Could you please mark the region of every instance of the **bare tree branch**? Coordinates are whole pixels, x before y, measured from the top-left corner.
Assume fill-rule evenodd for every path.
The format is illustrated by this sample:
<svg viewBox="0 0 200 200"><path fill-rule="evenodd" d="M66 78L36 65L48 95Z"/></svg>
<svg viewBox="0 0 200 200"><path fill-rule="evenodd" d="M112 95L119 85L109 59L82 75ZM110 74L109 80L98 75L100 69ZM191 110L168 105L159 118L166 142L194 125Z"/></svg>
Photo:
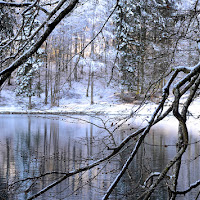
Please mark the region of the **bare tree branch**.
<svg viewBox="0 0 200 200"><path fill-rule="evenodd" d="M78 3L78 0L73 0L67 7L62 10L59 14L53 21L49 23L45 31L44 32L32 47L21 56L8 67L0 72L0 86L3 84L6 79L10 76L12 72L16 69L22 64L27 61L29 57L35 53L41 46L50 34L63 18L73 10ZM53 11L52 15L58 11L60 9L60 5L63 5L65 1L63 0L62 0L57 7L57 9Z"/></svg>
<svg viewBox="0 0 200 200"><path fill-rule="evenodd" d="M37 2L36 0L36 3L26 2L21 3L11 2L0 1L0 6L11 7L19 8L32 6L37 8L47 14L49 14L49 12L44 8L36 4Z"/></svg>
<svg viewBox="0 0 200 200"><path fill-rule="evenodd" d="M186 190L182 191L171 191L172 193L177 194L183 194L184 195L191 191L193 189L199 186L200 184L200 180L197 181L189 186Z"/></svg>

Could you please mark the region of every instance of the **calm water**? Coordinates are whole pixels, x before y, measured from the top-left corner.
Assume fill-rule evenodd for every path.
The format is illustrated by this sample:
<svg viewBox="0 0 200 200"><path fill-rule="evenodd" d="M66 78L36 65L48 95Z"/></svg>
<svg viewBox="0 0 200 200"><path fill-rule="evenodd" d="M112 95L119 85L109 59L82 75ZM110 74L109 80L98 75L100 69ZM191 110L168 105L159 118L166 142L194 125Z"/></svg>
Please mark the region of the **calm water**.
<svg viewBox="0 0 200 200"><path fill-rule="evenodd" d="M108 134L103 127L112 128L113 122L117 119L111 119L107 121L105 117L99 118L95 118L84 116L74 117L37 116L17 115L0 115L0 128L1 132L0 139L0 189L0 199L26 199L39 191L53 181L63 176L60 173L46 176L36 180L29 179L24 182L17 182L17 181L42 174L50 171L63 172L70 171L89 164L105 155L109 153L106 146L113 146L121 141L129 133L134 130L127 124L125 125L113 135ZM154 128L146 139L137 155L131 164L128 171L119 183L112 195L111 199L135 199L143 191L141 185L147 177L150 172L160 172L170 159L172 159L176 151L176 130L168 122L167 125L158 126ZM134 141L131 141L128 148L109 162L104 163L93 169L76 175L71 177L37 199L65 199L74 200L79 199L96 200L101 199L107 189L125 162ZM183 190L200 178L200 148L199 144L200 136L200 132L190 129L190 139L191 145L189 145L186 154L183 158L183 167L180 172L179 189ZM167 199L167 193L165 187L165 182L154 194L153 199L163 200ZM199 187L186 196L181 196L177 199L195 199L198 193ZM15 181L15 185L8 191L2 188Z"/></svg>

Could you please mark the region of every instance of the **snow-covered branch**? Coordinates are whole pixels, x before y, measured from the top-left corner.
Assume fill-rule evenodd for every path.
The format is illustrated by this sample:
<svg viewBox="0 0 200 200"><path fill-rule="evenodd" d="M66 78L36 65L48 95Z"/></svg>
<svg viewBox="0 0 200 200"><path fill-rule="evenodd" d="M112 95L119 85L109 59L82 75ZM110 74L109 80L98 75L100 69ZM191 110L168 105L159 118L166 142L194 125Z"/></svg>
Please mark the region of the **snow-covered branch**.
<svg viewBox="0 0 200 200"><path fill-rule="evenodd" d="M179 145L179 149L177 153L173 159L167 164L153 185L137 199L145 199L145 200L149 198L157 186L160 182L167 174L171 167L178 162L176 173L177 174L175 178L177 181L180 166L180 162L179 162L186 150L188 145L188 132L186 122L186 115L188 108L192 101L200 84L199 73L194 73L194 71L198 71L199 69L199 64L194 67L194 68L190 73L190 75L188 75L175 85L174 90L173 90L175 98L173 104L173 113L179 122L179 129L180 136L178 137L182 138ZM193 83L192 81L193 88L190 93L190 94L185 102L181 114L179 111L180 99L183 93L180 92L180 87L188 81L187 80L194 76ZM176 73L176 77L177 76L180 69L177 69ZM187 85L185 86L187 89L191 87L187 87ZM176 187L176 181L175 183L175 189Z"/></svg>
<svg viewBox="0 0 200 200"><path fill-rule="evenodd" d="M146 179L143 184L142 187L147 188L145 187L150 187L148 186L147 186L149 181L150 181L154 178L153 177L161 175L160 174L160 172L152 172ZM150 186L151 186L151 185L150 184Z"/></svg>
<svg viewBox="0 0 200 200"><path fill-rule="evenodd" d="M172 193L177 194L183 194L184 195L191 191L192 189L197 188L200 184L200 180L198 180L192 184L190 184L190 185L186 190L180 191L173 191L171 190Z"/></svg>
<svg viewBox="0 0 200 200"><path fill-rule="evenodd" d="M0 1L0 6L11 7L19 8L24 7L34 6L35 7L47 14L49 14L49 12L44 8L35 3L29 2L15 3L17 2L10 2Z"/></svg>
<svg viewBox="0 0 200 200"><path fill-rule="evenodd" d="M12 72L16 69L22 64L26 61L27 61L29 57L35 53L41 46L54 29L64 17L72 11L78 3L78 0L72 0L71 3L58 14L53 21L49 23L45 31L31 48L25 52L8 67L0 72L1 79L0 80L0 86L4 83L6 79L10 76ZM52 16L58 12L61 8L61 7L65 2L64 0L62 1L60 1L59 5L51 12L51 16Z"/></svg>
<svg viewBox="0 0 200 200"><path fill-rule="evenodd" d="M139 197L138 200L145 200L149 199L149 198L154 191L155 189L158 185L166 176L168 172L171 168L181 157L185 151L186 150L186 146L183 146L173 159L168 163L160 174L155 182L156 183L151 184L153 185Z"/></svg>

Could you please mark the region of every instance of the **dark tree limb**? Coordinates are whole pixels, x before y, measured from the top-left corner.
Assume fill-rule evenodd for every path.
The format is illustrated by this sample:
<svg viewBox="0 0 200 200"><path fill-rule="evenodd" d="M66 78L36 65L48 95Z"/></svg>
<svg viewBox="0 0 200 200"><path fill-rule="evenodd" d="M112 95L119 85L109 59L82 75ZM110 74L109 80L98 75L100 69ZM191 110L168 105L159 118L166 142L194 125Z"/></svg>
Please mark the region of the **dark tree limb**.
<svg viewBox="0 0 200 200"><path fill-rule="evenodd" d="M36 42L29 50L25 52L16 60L8 67L0 72L0 88L2 85L8 77L4 74L10 74L21 65L28 60L28 58L36 52L41 46L59 23L66 15L72 12L72 11L78 3L78 0L73 0L67 7L62 10L59 14L53 21L49 23L44 32ZM64 0L60 2L60 3L62 6L65 1ZM57 11L58 10L55 10L55 14Z"/></svg>
<svg viewBox="0 0 200 200"><path fill-rule="evenodd" d="M5 7L12 7L19 8L32 6L34 3L28 2L19 3L11 2L0 1L0 6ZM45 13L48 14L50 13L44 8L36 4L33 6L39 9Z"/></svg>
<svg viewBox="0 0 200 200"><path fill-rule="evenodd" d="M180 194L184 195L191 191L192 189L197 188L200 184L200 180L199 180L194 183L190 185L191 186L186 189L187 190L181 191L175 191L171 190L172 193L176 194Z"/></svg>
<svg viewBox="0 0 200 200"><path fill-rule="evenodd" d="M173 113L179 122L179 133L181 137L181 143L179 144L179 148L177 153L173 159L168 163L161 173L158 178L152 186L137 199L145 200L149 199L149 198L154 191L155 189L158 185L164 178L167 174L168 172L174 164L178 163L176 169L175 174L176 172L176 178L177 180L179 174L179 170L181 166L181 159L187 148L188 144L188 132L186 122L186 114L189 107L189 106L194 98L200 84L200 78L198 78L198 74L197 72L199 69L199 64L193 68L189 74L176 84L173 91L175 98L173 104ZM187 81L190 81L194 76L193 83L192 81L193 86L191 91L184 105L181 114L179 111L179 107L180 103L179 103L181 96L185 93L180 92L180 87L184 85ZM175 199L176 195L174 192L175 195L172 195L171 199ZM180 69L176 72L175 73L177 76ZM176 191L176 181L174 187ZM185 88L189 89L188 84ZM185 91L187 90L183 89L184 92L187 92ZM191 87L190 83L189 84Z"/></svg>

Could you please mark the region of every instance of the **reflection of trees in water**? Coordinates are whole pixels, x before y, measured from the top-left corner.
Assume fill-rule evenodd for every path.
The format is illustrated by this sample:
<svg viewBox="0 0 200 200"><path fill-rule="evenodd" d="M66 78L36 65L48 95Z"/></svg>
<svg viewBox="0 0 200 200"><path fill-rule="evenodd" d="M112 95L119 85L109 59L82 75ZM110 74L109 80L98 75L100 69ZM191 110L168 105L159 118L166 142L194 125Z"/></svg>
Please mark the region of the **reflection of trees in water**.
<svg viewBox="0 0 200 200"><path fill-rule="evenodd" d="M86 129L87 131L85 139L76 140L75 141L70 129L66 131L67 136L65 141L62 140L59 135L60 131L59 121L55 120L45 121L43 127L41 127L40 122L36 127L29 117L27 129L23 129L15 135L15 141L12 152L8 151L5 161L9 165L12 162L9 160L11 152L14 165L14 181L24 180L30 177L38 176L47 172L55 172L48 176L42 176L40 180L38 179L29 180L15 184L16 188L9 188L14 192L13 197L10 192L10 196L14 199L18 192L18 198L23 199L27 199L27 195L23 193L24 191L34 193L48 184L61 176L62 172L78 168L83 165L91 163L97 157L93 157L93 149L95 145L93 142L93 129L92 125L88 125ZM92 199L94 198L93 193L93 185L95 174L98 169L94 169L85 173L81 173L72 177L61 184L60 184L47 195L50 196L56 196L59 198L69 197L72 195L86 196ZM86 139L87 141L86 147L80 143ZM14 144L8 144L8 149ZM84 186L85 188L83 193L82 187ZM11 179L8 174L7 176ZM9 169L9 166L6 168Z"/></svg>
<svg viewBox="0 0 200 200"><path fill-rule="evenodd" d="M8 192L6 188L7 188L7 185L4 179L2 178L0 178L0 199L3 200L3 199L7 200L8 198ZM0 176L1 177L3 177L1 173Z"/></svg>
<svg viewBox="0 0 200 200"><path fill-rule="evenodd" d="M5 200L9 199L8 198L8 192L7 188L10 174L10 148L11 140L10 138L6 138L6 151L4 155L3 156L3 167L0 167L0 199ZM3 168L4 166L6 169L5 171Z"/></svg>
<svg viewBox="0 0 200 200"><path fill-rule="evenodd" d="M3 161L2 166L6 167L1 177L7 177L8 181L16 181L32 177L40 177L15 184L15 188L10 188L9 194L11 199L27 199L28 195L34 194L61 177L66 173L92 163L96 160L109 153L106 145L117 143L124 139L129 133L128 129L124 129L112 136L103 134L99 129L91 124L85 124L61 125L59 120L55 120L49 119L39 123L34 123L34 118L30 117L27 121L27 127L16 134L13 139L7 138L5 142L4 154L5 159ZM134 159L123 177L110 197L112 199L134 199L140 195L144 190L141 186L151 172L160 172L176 152L176 147L174 141L169 139L165 135L160 133L163 130L155 129L145 140L141 146L140 150ZM85 172L82 172L73 176L59 184L48 192L42 195L43 198L65 199L100 199L112 182L119 171L126 161L129 154L136 141L136 137L134 140L130 140L126 148L116 157L96 167ZM188 157L184 158L187 164L182 172L187 174L187 184L192 182L198 176L199 170L199 160L197 159L199 154L199 142L188 146ZM151 198L167 199L167 192L161 184ZM79 139L75 134L81 130L83 133ZM194 173L189 175L190 167L195 168ZM51 171L51 175L42 176L40 175ZM150 179L147 186L154 181ZM111 141L113 136L115 142ZM165 184L167 180L162 182ZM14 192L12 196L11 190ZM24 191L28 192L25 195Z"/></svg>
<svg viewBox="0 0 200 200"><path fill-rule="evenodd" d="M143 185L149 174L157 172L160 173L164 169L166 165L176 152L175 136L167 136L162 133L163 130L155 129L150 132L149 136L145 138L144 142L141 147L137 154L129 166L129 167L125 174L121 179L117 186L113 191L111 199L136 199L144 192ZM181 169L182 174L181 174L179 182L179 189L186 188L192 183L194 182L199 175L200 168L199 167L199 161L197 158L200 154L199 148L199 144L195 139L191 137L189 147L186 153L183 158L185 165ZM171 184L169 183L173 180L169 180L169 177L166 177L151 196L151 199L163 199L163 200L168 198L168 192L166 184ZM121 169L124 165L127 160L128 155L130 155L131 151L131 147L134 146L135 141L131 141L127 144L130 148L125 149L119 157L120 165L119 169ZM191 193L185 195L185 199L191 199L191 195L196 196L198 190L195 190ZM154 181L154 176L147 181L146 187L150 187ZM169 172L169 174L173 175L174 169L173 167ZM124 132L121 132L121 138L124 139ZM195 156L194 160L190 159ZM180 199L182 199L181 195Z"/></svg>

